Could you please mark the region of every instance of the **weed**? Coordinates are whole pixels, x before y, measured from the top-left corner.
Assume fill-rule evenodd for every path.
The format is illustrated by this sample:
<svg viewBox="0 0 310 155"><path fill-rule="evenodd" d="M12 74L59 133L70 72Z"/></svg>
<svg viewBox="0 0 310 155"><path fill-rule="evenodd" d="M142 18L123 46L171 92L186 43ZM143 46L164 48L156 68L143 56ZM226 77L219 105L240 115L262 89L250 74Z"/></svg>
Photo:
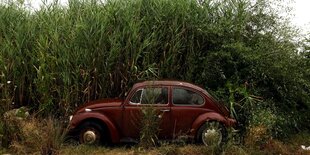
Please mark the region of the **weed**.
<svg viewBox="0 0 310 155"><path fill-rule="evenodd" d="M142 117L141 124L140 139L140 143L138 144L144 148L150 148L156 146L158 146L159 142L158 141L158 137L160 121L160 118L157 117L158 112L157 112L156 108L155 108L151 106L147 106L142 108Z"/></svg>

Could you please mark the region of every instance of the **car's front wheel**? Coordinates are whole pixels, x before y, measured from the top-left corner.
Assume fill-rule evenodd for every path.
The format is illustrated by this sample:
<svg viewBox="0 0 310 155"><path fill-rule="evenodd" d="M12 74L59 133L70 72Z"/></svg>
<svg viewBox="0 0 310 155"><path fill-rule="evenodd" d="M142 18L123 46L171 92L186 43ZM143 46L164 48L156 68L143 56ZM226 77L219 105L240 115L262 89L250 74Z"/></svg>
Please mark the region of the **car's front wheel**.
<svg viewBox="0 0 310 155"><path fill-rule="evenodd" d="M222 123L215 121L211 121L203 124L198 131L197 136L197 142L202 143L206 146L221 146L227 139L227 132L225 127Z"/></svg>
<svg viewBox="0 0 310 155"><path fill-rule="evenodd" d="M102 127L98 124L94 122L85 122L80 126L79 135L79 142L82 144L97 145L102 143L103 141L103 132L104 132Z"/></svg>

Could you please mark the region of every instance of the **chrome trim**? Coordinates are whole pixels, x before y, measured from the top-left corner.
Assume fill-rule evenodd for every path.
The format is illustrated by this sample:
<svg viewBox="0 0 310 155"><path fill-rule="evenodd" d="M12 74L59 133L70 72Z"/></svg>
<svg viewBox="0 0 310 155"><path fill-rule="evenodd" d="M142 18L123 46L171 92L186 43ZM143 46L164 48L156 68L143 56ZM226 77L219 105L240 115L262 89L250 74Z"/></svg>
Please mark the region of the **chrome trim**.
<svg viewBox="0 0 310 155"><path fill-rule="evenodd" d="M70 123L73 117L73 115L70 115L69 117L69 121Z"/></svg>
<svg viewBox="0 0 310 155"><path fill-rule="evenodd" d="M91 109L85 108L85 112L91 112L93 110Z"/></svg>

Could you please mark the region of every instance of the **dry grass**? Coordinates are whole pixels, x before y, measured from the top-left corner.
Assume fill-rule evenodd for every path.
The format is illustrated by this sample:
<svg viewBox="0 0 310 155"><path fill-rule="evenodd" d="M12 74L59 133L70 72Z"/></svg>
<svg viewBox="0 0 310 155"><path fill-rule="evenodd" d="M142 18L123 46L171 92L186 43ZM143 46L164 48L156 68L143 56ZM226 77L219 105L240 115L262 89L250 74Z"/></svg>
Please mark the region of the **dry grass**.
<svg viewBox="0 0 310 155"><path fill-rule="evenodd" d="M261 144L262 146L262 143L266 142L266 140L271 138L267 131L269 129L263 125L259 125L257 126L249 127L249 128L245 137L245 145L249 146L253 146L260 147Z"/></svg>
<svg viewBox="0 0 310 155"><path fill-rule="evenodd" d="M191 144L183 145L172 143L162 143L162 145L158 147L155 146L151 147L141 147L141 145L137 145L130 148L122 146L108 147L96 147L92 146L67 144L63 143L65 133L65 128L59 123L52 118L44 119L39 119L32 116L24 120L8 119L9 130L12 136L10 148L7 150L0 149L0 154L6 153L21 154L48 154L79 155L90 154L99 155L103 154L112 155L141 155L188 155L219 154L228 155L269 154L275 154L288 155L292 154L301 155L310 155L310 151L301 150L301 145L310 146L310 134L306 132L295 135L288 139L280 141L275 139L272 139L267 132L266 128L263 126L256 126L248 129L244 145L236 145L233 141L229 141L227 145L223 149L221 153L215 148Z"/></svg>
<svg viewBox="0 0 310 155"><path fill-rule="evenodd" d="M220 152L216 152L213 148L207 147L200 145L191 145L193 144L185 145L167 144L159 147L148 149L144 149L137 146L133 146L132 148L120 147L109 148L107 147L95 147L82 145L78 146L69 146L65 147L60 150L60 154L68 155L83 154L87 154L102 155L100 154L109 155L153 155L211 155L215 154L230 155L265 155L269 154L276 155L310 155L310 151L301 150L300 143L304 143L304 141L295 141L294 143L295 138L289 140L289 143L285 143L277 140L269 140L264 147L258 148L252 147L254 146L240 145L229 144ZM309 134L306 136L309 137Z"/></svg>
<svg viewBox="0 0 310 155"><path fill-rule="evenodd" d="M223 147L221 152L214 148L201 145L168 143L161 143L161 146L156 147L141 147L141 145L136 145L129 147L123 145L111 147L99 147L84 145L77 145L63 142L66 131L63 125L51 118L45 119L39 119L32 116L25 120L15 121L8 124L18 127L18 131L14 128L16 130L11 130L12 134L11 144L8 150L0 149L0 153L27 154L50 154L73 155L82 155L86 154L99 155L103 154L112 155L141 155L188 155L219 154L228 155L237 155L260 154L275 154L288 155L292 154L301 155L310 155L310 151L301 150L301 145L310 146L310 134L306 132L297 134L289 138L282 141L270 138L262 143L257 143L257 140L261 140L264 139L264 129L260 128L253 128L247 136L246 141L243 145L235 144L235 142L231 140Z"/></svg>
<svg viewBox="0 0 310 155"><path fill-rule="evenodd" d="M60 123L56 123L56 121L51 118L49 118L45 120L40 120L33 117L31 118L26 120L20 121L18 125L16 126L18 127L20 132L18 134L11 142L10 149L13 152L17 154L48 154L50 155L59 154L58 151L61 147L63 143L66 131L66 130Z"/></svg>
<svg viewBox="0 0 310 155"><path fill-rule="evenodd" d="M72 155L81 154L91 154L98 155L102 154L109 155L157 155L163 154L164 155L173 155L177 154L186 155L194 155L205 154L203 147L204 146L188 145L184 146L180 146L172 144L168 144L170 145L166 145L159 147L147 149L141 148L143 147L133 146L132 148L118 147L113 148L101 147L95 147L84 145L74 146L70 146L63 148L60 152L60 154Z"/></svg>
<svg viewBox="0 0 310 155"><path fill-rule="evenodd" d="M138 146L138 145L130 147L121 146L107 147L102 147L83 145L63 145L57 150L57 154L66 155L85 155L89 154L96 155L210 155L214 154L231 155L264 155L269 154L280 155L310 155L310 151L301 150L300 145L309 145L309 134L304 134L302 135L297 135L286 142L284 142L277 140L269 140L263 147L259 148L253 147L254 146L228 144L224 148L222 152L217 152L212 148L199 145L188 144L188 145L165 144L159 147L155 147L147 149ZM23 146L20 146L19 150L29 147L34 150L27 152L27 154L42 154L42 152L38 149L39 145L37 144L36 148L33 148L32 144L28 143L23 143ZM25 152L20 151L14 153L21 154L26 154ZM0 153L5 153L4 151Z"/></svg>
<svg viewBox="0 0 310 155"><path fill-rule="evenodd" d="M51 154L74 155L82 155L86 154L99 155L103 154L110 155L152 155L195 155L212 154L235 155L262 154L279 154L286 155L293 154L304 155L310 154L310 151L305 151L301 149L300 145L310 146L310 133L301 133L286 140L281 141L273 139L269 139L263 143L258 144L256 139L260 139L265 136L262 128L253 128L247 138L248 142L243 145L236 145L233 141L229 141L225 147L224 145L222 152L218 152L215 148L202 146L202 145L185 144L163 143L158 147L151 147L147 148L140 145L136 145L131 147L120 146L108 147L98 147L85 145L63 144L64 135L65 131L62 125L50 118L42 120L32 117L23 121L19 121L15 126L19 127L19 133L14 135L9 150L0 150L1 154L9 152L16 154Z"/></svg>

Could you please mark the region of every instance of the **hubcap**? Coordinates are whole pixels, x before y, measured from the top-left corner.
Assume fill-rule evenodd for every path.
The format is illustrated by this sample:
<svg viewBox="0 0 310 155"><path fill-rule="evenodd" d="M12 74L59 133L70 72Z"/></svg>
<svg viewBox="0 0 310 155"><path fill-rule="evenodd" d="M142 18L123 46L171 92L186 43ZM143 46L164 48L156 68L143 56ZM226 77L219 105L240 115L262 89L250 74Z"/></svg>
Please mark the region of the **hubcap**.
<svg viewBox="0 0 310 155"><path fill-rule="evenodd" d="M218 123L214 122L209 124L211 125L203 131L202 134L202 140L205 145L208 146L220 145L220 144L222 140L222 135L221 130Z"/></svg>
<svg viewBox="0 0 310 155"><path fill-rule="evenodd" d="M83 135L84 144L85 143L90 144L95 142L96 140L96 133L93 131L90 130L86 131Z"/></svg>

